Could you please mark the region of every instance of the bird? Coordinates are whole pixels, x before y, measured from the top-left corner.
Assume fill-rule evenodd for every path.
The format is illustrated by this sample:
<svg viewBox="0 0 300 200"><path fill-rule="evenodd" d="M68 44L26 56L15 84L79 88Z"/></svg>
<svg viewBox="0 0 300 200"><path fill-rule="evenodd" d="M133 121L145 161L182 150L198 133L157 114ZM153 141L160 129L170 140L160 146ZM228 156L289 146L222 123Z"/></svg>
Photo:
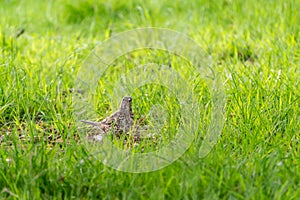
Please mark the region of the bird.
<svg viewBox="0 0 300 200"><path fill-rule="evenodd" d="M116 135L120 139L122 135L123 141L125 148L131 149L136 147L144 140L153 140L156 144L156 136L152 133L148 133L154 131L148 125L143 122L146 118L141 118L134 124L134 115L132 111L132 98L129 96L124 96L118 110L106 118L99 122L92 121L86 120L81 120L81 122L91 125L94 128L91 133L87 135L88 142L96 143L100 142L101 144L103 141L104 135L111 133L111 134ZM144 151L142 147L142 152Z"/></svg>
<svg viewBox="0 0 300 200"><path fill-rule="evenodd" d="M106 134L110 132L110 130L113 134L120 135L129 132L134 123L134 115L132 111L132 97L128 96L124 96L126 97L123 97L122 101L118 110L112 114L101 121L99 122L90 121L86 120L81 120L81 122L91 125L97 128L102 134ZM98 137L96 138L101 138L102 141L102 137ZM95 136L92 137L95 138Z"/></svg>

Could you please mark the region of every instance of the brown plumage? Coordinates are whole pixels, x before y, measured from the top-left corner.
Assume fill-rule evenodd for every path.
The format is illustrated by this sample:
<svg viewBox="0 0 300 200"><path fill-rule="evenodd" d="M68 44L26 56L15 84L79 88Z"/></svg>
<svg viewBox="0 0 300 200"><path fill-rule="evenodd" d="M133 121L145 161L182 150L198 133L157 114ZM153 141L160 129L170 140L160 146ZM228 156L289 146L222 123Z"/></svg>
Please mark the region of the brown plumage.
<svg viewBox="0 0 300 200"><path fill-rule="evenodd" d="M101 133L107 133L110 131L114 134L120 135L120 134L129 132L129 131L133 125L134 121L134 116L132 110L132 98L128 96L124 96L122 100L120 107L116 112L102 120L101 122L94 122L85 120L81 120L81 122L89 124L96 127L100 129Z"/></svg>

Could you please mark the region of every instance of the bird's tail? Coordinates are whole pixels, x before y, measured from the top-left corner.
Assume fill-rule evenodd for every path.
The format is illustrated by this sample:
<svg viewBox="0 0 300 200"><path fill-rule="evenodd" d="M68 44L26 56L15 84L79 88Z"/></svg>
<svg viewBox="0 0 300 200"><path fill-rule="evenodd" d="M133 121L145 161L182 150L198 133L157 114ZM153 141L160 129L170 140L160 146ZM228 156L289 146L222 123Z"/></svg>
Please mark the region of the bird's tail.
<svg viewBox="0 0 300 200"><path fill-rule="evenodd" d="M86 123L92 125L93 126L100 127L100 124L102 123L96 122L85 120L80 120L80 122Z"/></svg>

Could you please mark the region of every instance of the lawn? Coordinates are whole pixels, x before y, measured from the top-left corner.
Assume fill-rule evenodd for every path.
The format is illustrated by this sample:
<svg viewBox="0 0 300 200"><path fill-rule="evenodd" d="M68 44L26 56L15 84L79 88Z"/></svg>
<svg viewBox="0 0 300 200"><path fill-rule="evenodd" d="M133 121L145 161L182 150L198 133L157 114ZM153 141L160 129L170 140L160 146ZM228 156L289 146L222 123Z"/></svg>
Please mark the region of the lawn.
<svg viewBox="0 0 300 200"><path fill-rule="evenodd" d="M0 0L0 195L0 199L217 199L300 199L300 4L298 0L257 1L227 0L169 1L115 0L107 2L100 0L34 1ZM101 78L95 82L96 94L91 107L87 107L84 111L94 113L93 119L101 119L112 113L121 100L120 96L114 99L110 98L118 83L120 75L135 69L137 63L166 65L180 73L193 90L179 90L193 94L199 108L199 124L192 143L182 156L171 164L161 169L143 173L131 173L118 170L103 164L103 160L91 155L90 150L82 138L85 131L78 122L77 105L74 101L74 95L80 95L82 88L77 87L78 74L83 69L90 54L94 49L119 33L143 27L154 27L171 29L186 35L197 43L209 59L214 71L219 74L226 96L224 111L225 121L219 139L207 156L199 157L199 150L212 120L212 97L205 80L201 78L188 61L175 54L153 49L131 52L116 59ZM146 151L154 151L170 142L166 130L177 130L182 115L176 93L170 93L158 84L150 84L136 89L130 94L133 98L133 110L136 122L149 112L154 116L145 119L146 123L151 123L161 108L153 106L162 102L168 119L161 130L164 139L155 146L148 141L144 145ZM115 145L123 146L117 140Z"/></svg>

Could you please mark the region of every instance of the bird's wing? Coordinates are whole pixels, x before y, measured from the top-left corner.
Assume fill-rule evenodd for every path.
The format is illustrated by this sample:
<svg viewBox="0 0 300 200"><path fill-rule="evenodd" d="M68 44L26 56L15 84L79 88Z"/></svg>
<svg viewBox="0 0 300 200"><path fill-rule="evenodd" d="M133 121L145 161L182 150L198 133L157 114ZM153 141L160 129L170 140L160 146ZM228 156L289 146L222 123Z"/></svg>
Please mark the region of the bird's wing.
<svg viewBox="0 0 300 200"><path fill-rule="evenodd" d="M115 124L117 121L118 116L119 118L119 110L117 111L111 115L107 117L103 120L101 122L102 124L111 125Z"/></svg>

